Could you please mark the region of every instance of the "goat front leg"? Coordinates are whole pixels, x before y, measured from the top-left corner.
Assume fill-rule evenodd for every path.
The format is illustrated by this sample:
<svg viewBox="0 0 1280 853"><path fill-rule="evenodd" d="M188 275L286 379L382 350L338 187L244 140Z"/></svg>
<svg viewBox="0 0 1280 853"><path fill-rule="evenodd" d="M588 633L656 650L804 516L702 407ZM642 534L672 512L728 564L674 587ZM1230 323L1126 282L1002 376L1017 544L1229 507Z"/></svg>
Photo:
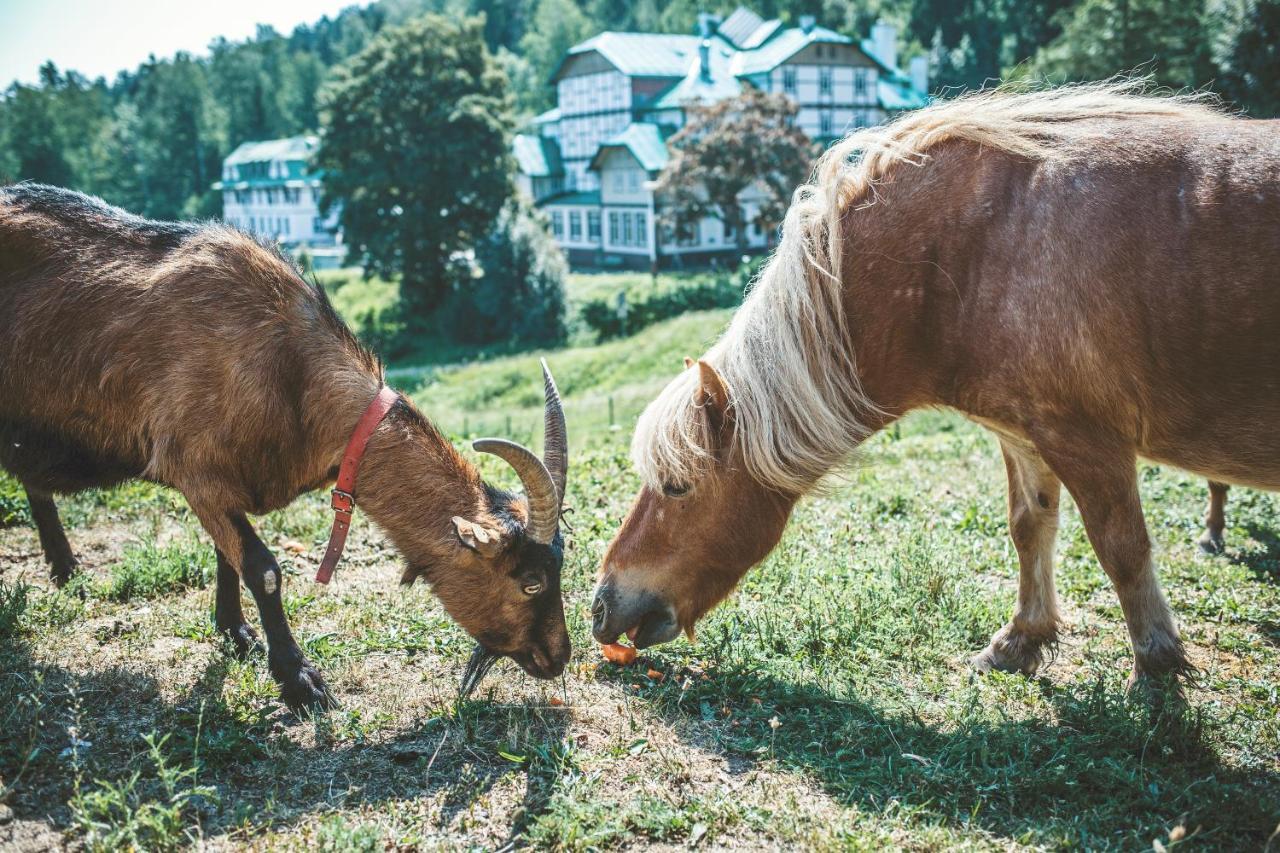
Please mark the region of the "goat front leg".
<svg viewBox="0 0 1280 853"><path fill-rule="evenodd" d="M981 673L996 670L1032 675L1043 664L1044 650L1056 644L1060 619L1054 582L1054 548L1059 516L1060 482L1034 449L1000 438L1008 481L1008 530L1017 552L1019 564L1019 584L1018 599L1012 620L997 632L986 649L972 660L972 666Z"/></svg>
<svg viewBox="0 0 1280 853"><path fill-rule="evenodd" d="M24 485L29 505L38 533L44 555L50 569L51 578L56 586L60 588L69 581L77 568L78 564L68 541L55 504L51 495L34 490Z"/></svg>
<svg viewBox="0 0 1280 853"><path fill-rule="evenodd" d="M267 641L269 670L281 687L282 698L290 708L296 710L306 708L320 710L337 707L337 703L330 693L319 672L309 663L292 635L282 605L282 573L275 559L244 516L232 516L231 522L239 534L242 548L241 578L254 597Z"/></svg>
<svg viewBox="0 0 1280 853"><path fill-rule="evenodd" d="M308 662L290 630L282 605L282 573L270 551L261 541L244 515L212 511L192 501L193 510L225 559L233 567L238 567L241 578L254 597L267 643L269 670L280 686L282 699L293 710L309 709L320 710L338 706L319 672Z"/></svg>
<svg viewBox="0 0 1280 853"><path fill-rule="evenodd" d="M1074 497L1091 543L1118 596L1135 652L1131 686L1145 679L1193 672L1173 620L1171 610L1155 575L1151 544L1141 505L1136 472L1136 452L1130 444L1099 429L1070 435L1056 433L1036 440L1038 450Z"/></svg>
<svg viewBox="0 0 1280 853"><path fill-rule="evenodd" d="M261 650L261 644L255 632L245 621L240 594L240 576L222 552L217 549L217 571L214 620L217 631L232 642L237 657L243 658Z"/></svg>
<svg viewBox="0 0 1280 853"><path fill-rule="evenodd" d="M1220 554L1224 549L1225 505L1228 489L1226 484L1209 480L1208 485L1210 494L1205 519L1206 528L1197 543L1201 551L1207 554Z"/></svg>

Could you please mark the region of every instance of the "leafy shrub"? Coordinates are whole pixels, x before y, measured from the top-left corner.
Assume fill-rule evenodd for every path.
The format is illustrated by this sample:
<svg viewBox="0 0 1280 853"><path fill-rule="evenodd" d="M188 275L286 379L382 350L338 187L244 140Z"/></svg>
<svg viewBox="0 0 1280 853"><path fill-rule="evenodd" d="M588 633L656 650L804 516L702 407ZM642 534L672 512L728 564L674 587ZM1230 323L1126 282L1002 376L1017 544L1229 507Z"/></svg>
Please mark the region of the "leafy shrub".
<svg viewBox="0 0 1280 853"><path fill-rule="evenodd" d="M13 584L0 582L0 640L7 640L17 636L22 629L22 621L27 609L29 588L27 584L20 582Z"/></svg>
<svg viewBox="0 0 1280 853"><path fill-rule="evenodd" d="M30 523L29 508L24 490L18 481L0 471L0 527Z"/></svg>
<svg viewBox="0 0 1280 853"><path fill-rule="evenodd" d="M546 345L562 341L566 335L565 310L565 281L569 272L563 254L550 235L544 217L523 202L512 200L500 213L492 231L475 245L474 265L460 276L443 311L443 330L459 343L476 344L498 343Z"/></svg>
<svg viewBox="0 0 1280 853"><path fill-rule="evenodd" d="M174 766L165 754L167 736L157 738L154 733L145 737L155 778L144 780L140 770L121 780L95 780L93 789L81 791L77 780L75 795L70 803L74 824L82 834L85 848L91 851L141 850L174 850L186 848L198 840L198 811L204 804L217 802L217 794L214 788L197 784L195 765L184 768Z"/></svg>
<svg viewBox="0 0 1280 853"><path fill-rule="evenodd" d="M723 273L712 278L681 285L637 299L627 301L625 313L620 312L617 299L595 299L583 305L580 316L583 322L592 329L600 341L635 333L653 324L690 311L734 307L740 304L747 286L755 276L759 261L742 265L737 271Z"/></svg>

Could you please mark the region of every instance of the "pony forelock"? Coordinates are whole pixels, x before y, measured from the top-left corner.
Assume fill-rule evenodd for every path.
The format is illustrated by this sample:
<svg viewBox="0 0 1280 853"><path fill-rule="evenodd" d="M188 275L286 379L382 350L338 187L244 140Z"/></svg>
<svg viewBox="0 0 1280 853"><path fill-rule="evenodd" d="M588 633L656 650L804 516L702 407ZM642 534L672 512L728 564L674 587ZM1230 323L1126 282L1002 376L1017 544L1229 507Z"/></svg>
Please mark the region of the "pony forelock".
<svg viewBox="0 0 1280 853"><path fill-rule="evenodd" d="M1002 89L971 93L904 114L886 125L855 131L827 150L818 161L810 180L796 191L782 227L782 238L723 335L703 358L718 370L728 387L735 428L732 437L747 472L766 487L797 495L810 490L831 470L839 467L868 435L867 416L880 411L861 389L844 302L842 220L848 211L877 203L876 186L895 168L926 165L930 149L955 139L1032 160L1070 159L1088 148L1075 143L1100 131L1085 120L1163 116L1193 121L1222 117L1201 95L1153 96L1145 79L1118 79L1102 83L1029 91ZM632 443L632 458L647 486L697 482L717 457L705 414L698 410L699 371L694 367L681 372L641 414Z"/></svg>

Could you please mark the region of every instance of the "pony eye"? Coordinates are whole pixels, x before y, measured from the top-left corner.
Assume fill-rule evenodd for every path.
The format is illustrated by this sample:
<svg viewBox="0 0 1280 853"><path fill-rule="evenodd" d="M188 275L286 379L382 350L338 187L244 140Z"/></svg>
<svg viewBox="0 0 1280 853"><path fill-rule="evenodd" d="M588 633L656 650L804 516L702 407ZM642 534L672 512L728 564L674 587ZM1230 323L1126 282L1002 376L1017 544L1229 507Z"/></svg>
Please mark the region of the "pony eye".
<svg viewBox="0 0 1280 853"><path fill-rule="evenodd" d="M523 586L522 591L529 596L534 596L538 594L542 591L543 587L542 583L531 583Z"/></svg>
<svg viewBox="0 0 1280 853"><path fill-rule="evenodd" d="M663 485L662 490L664 495L671 498L679 498L688 494L689 490L688 486L679 485L668 483Z"/></svg>

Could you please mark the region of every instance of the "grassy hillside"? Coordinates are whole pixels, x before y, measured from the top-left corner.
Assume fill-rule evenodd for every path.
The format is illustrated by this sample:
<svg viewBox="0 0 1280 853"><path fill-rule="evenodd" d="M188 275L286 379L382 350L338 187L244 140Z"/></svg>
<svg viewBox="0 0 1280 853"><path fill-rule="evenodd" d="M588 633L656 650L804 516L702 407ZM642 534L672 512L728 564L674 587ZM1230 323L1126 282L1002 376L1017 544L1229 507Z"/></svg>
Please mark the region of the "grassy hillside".
<svg viewBox="0 0 1280 853"><path fill-rule="evenodd" d="M1059 537L1059 587L1068 626L1054 663L1039 677L972 677L966 665L1013 608L1016 568L1004 517L1004 475L995 441L974 425L946 413L923 413L869 442L857 469L824 497L803 501L782 544L701 627L696 645L683 639L648 653L630 670L601 663L587 631L589 594L599 562L637 487L626 457L631 418L688 354L697 354L728 318L715 312L678 318L625 341L547 354L566 393L574 453L567 501L575 510L563 581L575 653L565 680L547 685L500 664L472 701L455 705L453 692L471 644L424 587L399 588L397 558L361 514L333 588L311 583L330 519L320 494L255 522L284 565L286 606L300 640L344 705L339 711L300 721L281 708L263 660L233 660L211 632L211 560L202 534L180 499L163 489L138 484L61 502L85 573L74 591L56 592L47 584L35 532L22 523L0 530L0 800L15 816L0 825L0 848L39 849L70 843L97 849L185 847L201 842L232 849L375 850L403 847L609 849L666 846L876 849L1135 849L1188 843L1204 849L1261 849L1280 820L1280 500L1236 489L1228 509L1228 554L1206 559L1193 546L1205 495L1203 482L1147 465L1140 477L1163 579L1202 679L1187 691L1187 704L1154 709L1123 690L1131 657L1118 606L1070 504ZM536 353L456 367L394 370L391 377L451 432L503 432L508 412L518 438L534 427L540 406ZM509 485L511 474L486 458L485 470ZM613 396L620 429L608 429L606 406Z"/></svg>
<svg viewBox="0 0 1280 853"><path fill-rule="evenodd" d="M629 430L639 412L683 366L683 356L700 356L727 324L731 311L695 312L658 325L634 337L601 344L551 352L537 351L459 366L391 368L388 372L388 383L409 394L444 431L459 435L504 432L509 419L513 435L525 441L541 432L542 404L539 358L546 357L566 402L566 416L574 442L596 443L609 428L609 401L613 401L614 425Z"/></svg>

